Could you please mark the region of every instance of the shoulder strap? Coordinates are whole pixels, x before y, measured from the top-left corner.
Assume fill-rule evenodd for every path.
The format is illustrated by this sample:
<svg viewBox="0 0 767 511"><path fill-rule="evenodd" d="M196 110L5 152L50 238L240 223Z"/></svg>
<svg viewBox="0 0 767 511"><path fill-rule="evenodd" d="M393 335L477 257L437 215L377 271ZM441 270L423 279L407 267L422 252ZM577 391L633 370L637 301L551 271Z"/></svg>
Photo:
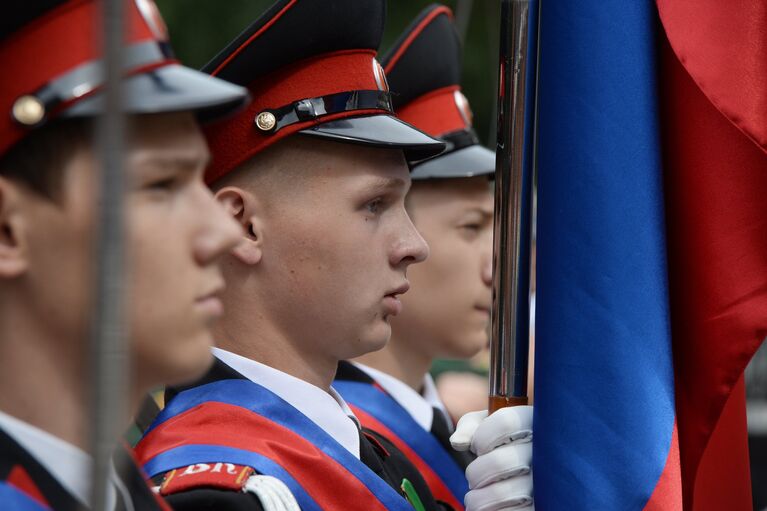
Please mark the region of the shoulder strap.
<svg viewBox="0 0 767 511"><path fill-rule="evenodd" d="M463 509L463 499L469 488L463 467L459 466L449 452L431 432L424 430L398 402L376 384L364 383L360 381L336 380L332 385L350 405L355 414L364 426L374 430L388 439L409 458L419 470L429 485L436 499L444 501L457 510Z"/></svg>

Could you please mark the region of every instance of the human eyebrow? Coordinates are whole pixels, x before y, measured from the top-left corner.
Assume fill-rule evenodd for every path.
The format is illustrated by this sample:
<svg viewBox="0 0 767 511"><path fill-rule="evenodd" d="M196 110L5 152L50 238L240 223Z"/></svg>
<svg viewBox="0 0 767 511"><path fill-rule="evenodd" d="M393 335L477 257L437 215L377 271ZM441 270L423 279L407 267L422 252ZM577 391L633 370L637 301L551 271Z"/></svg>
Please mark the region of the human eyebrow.
<svg viewBox="0 0 767 511"><path fill-rule="evenodd" d="M377 177L365 187L370 191L381 192L381 193L389 191L398 191L406 194L409 190L411 186L411 179L406 179L390 177Z"/></svg>
<svg viewBox="0 0 767 511"><path fill-rule="evenodd" d="M493 216L493 209L481 208L483 207L470 207L465 210L464 214L468 214L475 213L480 215L483 219L483 220L487 219L491 219Z"/></svg>
<svg viewBox="0 0 767 511"><path fill-rule="evenodd" d="M193 173L205 170L210 162L210 153L203 154L191 154L149 155L136 161L136 166L140 169L145 171L158 170L165 170L174 172Z"/></svg>

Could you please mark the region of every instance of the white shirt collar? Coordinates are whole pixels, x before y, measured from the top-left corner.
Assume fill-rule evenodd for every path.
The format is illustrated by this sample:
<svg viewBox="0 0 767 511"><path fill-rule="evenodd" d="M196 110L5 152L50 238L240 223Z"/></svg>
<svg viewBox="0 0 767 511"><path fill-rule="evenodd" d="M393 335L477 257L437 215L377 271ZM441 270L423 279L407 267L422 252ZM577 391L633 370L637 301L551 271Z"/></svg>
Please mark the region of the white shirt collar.
<svg viewBox="0 0 767 511"><path fill-rule="evenodd" d="M45 431L0 411L0 427L43 466L61 485L81 503L85 505L89 503L91 462L91 457L81 449Z"/></svg>
<svg viewBox="0 0 767 511"><path fill-rule="evenodd" d="M384 372L357 362L352 363L370 376L401 406L406 410L421 427L427 431L431 431L433 420L433 408L437 408L445 415L448 425L452 428L452 423L444 405L439 397L432 377L427 373L424 378L423 385L423 394L420 394L402 381Z"/></svg>
<svg viewBox="0 0 767 511"><path fill-rule="evenodd" d="M305 415L356 457L360 459L359 433L357 419L342 397L332 388L327 392L307 382L266 365L219 348L212 348L214 356L250 380L270 390Z"/></svg>

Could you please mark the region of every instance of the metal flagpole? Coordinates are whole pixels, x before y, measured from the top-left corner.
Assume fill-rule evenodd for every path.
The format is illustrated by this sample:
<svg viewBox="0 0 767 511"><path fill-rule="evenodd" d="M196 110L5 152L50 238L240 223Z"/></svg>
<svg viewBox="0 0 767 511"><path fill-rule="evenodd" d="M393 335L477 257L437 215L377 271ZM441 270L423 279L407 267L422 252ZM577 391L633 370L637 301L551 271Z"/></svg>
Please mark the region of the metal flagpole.
<svg viewBox="0 0 767 511"><path fill-rule="evenodd" d="M527 404L527 384L529 337L530 250L534 174L538 44L538 14L539 2L535 0L501 0L500 63L498 97L493 269L493 304L491 326L490 392L489 407L490 413L505 406Z"/></svg>
<svg viewBox="0 0 767 511"><path fill-rule="evenodd" d="M101 164L97 235L95 275L96 279L92 333L92 375L91 386L93 390L92 450L94 461L92 484L92 510L106 510L110 474L113 466L112 457L121 426L126 422L127 372L126 334L123 316L124 291L123 194L124 176L123 167L125 124L123 110L122 72L123 66L124 16L125 0L102 0L103 29L102 33L103 55L103 69L105 74L104 111L99 121L98 137Z"/></svg>

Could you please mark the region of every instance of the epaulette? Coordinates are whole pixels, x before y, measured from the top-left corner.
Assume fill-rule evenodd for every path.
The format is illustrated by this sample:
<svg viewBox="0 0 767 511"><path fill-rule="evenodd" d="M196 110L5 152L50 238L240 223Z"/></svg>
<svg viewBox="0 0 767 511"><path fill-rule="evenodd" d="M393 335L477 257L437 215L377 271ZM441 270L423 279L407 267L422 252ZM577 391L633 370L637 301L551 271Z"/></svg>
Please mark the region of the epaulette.
<svg viewBox="0 0 767 511"><path fill-rule="evenodd" d="M248 480L256 472L252 467L219 462L217 463L198 463L172 470L166 473L160 486L159 493L164 496L200 488L210 488L233 491L243 491Z"/></svg>

